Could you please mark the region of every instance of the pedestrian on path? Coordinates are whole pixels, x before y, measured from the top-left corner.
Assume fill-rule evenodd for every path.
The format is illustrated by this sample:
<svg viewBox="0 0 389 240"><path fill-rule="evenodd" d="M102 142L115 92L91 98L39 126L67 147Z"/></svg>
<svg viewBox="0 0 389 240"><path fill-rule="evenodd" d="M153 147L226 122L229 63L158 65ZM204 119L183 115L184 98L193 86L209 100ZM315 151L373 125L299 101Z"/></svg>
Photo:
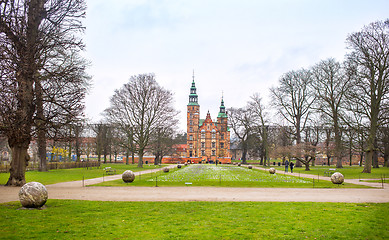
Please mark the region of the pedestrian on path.
<svg viewBox="0 0 389 240"><path fill-rule="evenodd" d="M285 160L284 165L285 163L285 172L288 172L288 168L289 164L288 160Z"/></svg>
<svg viewBox="0 0 389 240"><path fill-rule="evenodd" d="M291 160L290 165L291 173L293 173L294 164Z"/></svg>

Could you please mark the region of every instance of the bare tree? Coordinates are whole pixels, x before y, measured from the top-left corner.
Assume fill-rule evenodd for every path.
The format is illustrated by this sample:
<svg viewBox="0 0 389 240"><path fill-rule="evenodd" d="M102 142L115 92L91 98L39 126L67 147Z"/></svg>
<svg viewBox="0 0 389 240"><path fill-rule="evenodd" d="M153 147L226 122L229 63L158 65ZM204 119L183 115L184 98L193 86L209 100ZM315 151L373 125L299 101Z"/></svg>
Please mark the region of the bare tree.
<svg viewBox="0 0 389 240"><path fill-rule="evenodd" d="M315 99L311 86L312 74L309 70L302 69L297 71L291 71L284 74L280 79L280 86L276 88L271 88L270 90L274 100L273 104L278 108L278 113L290 124L294 127L294 134L297 146L301 143L301 133L305 128L310 115L312 112L312 105ZM297 160L296 167L301 167L301 163Z"/></svg>
<svg viewBox="0 0 389 240"><path fill-rule="evenodd" d="M368 129L369 131L367 141L365 166L363 172L370 173L374 154L377 150L376 145L377 132L380 126L388 121L386 113L389 109L388 101L389 93L389 19L384 22L380 21L374 22L364 27L361 31L350 34L347 39L347 45L351 52L346 55L347 61L348 72L351 76L351 88L348 96L352 104L350 110L364 116L365 120L369 125Z"/></svg>
<svg viewBox="0 0 389 240"><path fill-rule="evenodd" d="M177 111L172 106L173 100L171 92L159 86L155 79L154 74L141 74L136 76L132 76L128 82L122 88L115 90L115 94L111 98L111 106L104 111L109 122L124 126L131 127L133 131L133 138L135 147L139 157L138 166L143 168L143 156L147 147L149 146L152 135L163 124L174 120L177 115Z"/></svg>
<svg viewBox="0 0 389 240"><path fill-rule="evenodd" d="M25 184L25 170L29 158L27 150L31 140L35 116L41 117L37 112L42 91L40 87L42 70L47 67L48 61L52 56L49 52L58 52L58 48L82 49L83 45L77 34L83 30L81 20L84 16L86 7L83 0L54 0L50 1L40 0L24 1L0 1L0 8L0 66L1 87L0 100L1 106L0 113L1 123L0 130L7 135L12 154L10 177L6 185L19 186Z"/></svg>
<svg viewBox="0 0 389 240"><path fill-rule="evenodd" d="M336 168L342 168L342 151L343 147L341 135L341 121L344 108L346 91L349 89L349 80L343 72L341 64L331 57L330 59L324 60L317 64L312 68L313 78L312 85L315 90L316 100L316 108L328 122L331 125L334 132L335 144L335 156L337 160L336 164Z"/></svg>
<svg viewBox="0 0 389 240"><path fill-rule="evenodd" d="M265 161L264 162L265 167L267 162L268 165L270 165L269 153L268 134L268 126L267 113L265 107L259 94L255 93L251 98L251 100L248 104L251 109L253 112L255 120L256 125L259 127L263 149Z"/></svg>
<svg viewBox="0 0 389 240"><path fill-rule="evenodd" d="M165 155L174 153L172 152L174 143L175 145L174 132L175 134L175 129L171 127L161 127L156 129L156 130L153 134L151 140L150 149L153 153L155 158L154 160L154 164L157 165L162 163L162 159Z"/></svg>
<svg viewBox="0 0 389 240"><path fill-rule="evenodd" d="M238 138L242 147L242 155L241 159L244 164L246 163L247 157L249 138L250 134L252 133L253 111L252 111L247 107L243 108L230 108L229 111L229 124L237 138Z"/></svg>

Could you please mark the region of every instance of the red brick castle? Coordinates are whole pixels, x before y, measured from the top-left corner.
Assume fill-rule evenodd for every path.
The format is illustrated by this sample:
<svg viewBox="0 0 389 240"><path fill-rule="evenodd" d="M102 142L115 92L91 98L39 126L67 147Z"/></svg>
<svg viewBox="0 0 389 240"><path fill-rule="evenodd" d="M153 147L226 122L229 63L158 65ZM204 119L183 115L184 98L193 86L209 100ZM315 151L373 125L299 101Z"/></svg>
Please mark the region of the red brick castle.
<svg viewBox="0 0 389 240"><path fill-rule="evenodd" d="M200 119L200 106L198 103L198 96L196 93L196 89L193 75L192 85L190 89L189 100L187 107L187 158L196 163L201 162L211 162L231 163L230 145L230 131L227 124L228 122L228 116L224 105L224 101L222 97L220 108L216 122L212 121L209 110L205 119Z"/></svg>

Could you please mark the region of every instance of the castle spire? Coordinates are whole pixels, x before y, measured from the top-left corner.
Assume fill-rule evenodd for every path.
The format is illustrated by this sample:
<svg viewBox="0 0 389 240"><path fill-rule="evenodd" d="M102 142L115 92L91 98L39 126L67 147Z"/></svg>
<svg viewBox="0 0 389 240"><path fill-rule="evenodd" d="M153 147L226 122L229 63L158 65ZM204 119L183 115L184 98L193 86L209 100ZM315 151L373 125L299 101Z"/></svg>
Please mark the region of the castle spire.
<svg viewBox="0 0 389 240"><path fill-rule="evenodd" d="M226 118L227 116L224 104L224 97L222 92L222 94L221 103L219 112L218 117L218 118L223 117L221 118Z"/></svg>
<svg viewBox="0 0 389 240"><path fill-rule="evenodd" d="M189 101L188 105L198 105L198 95L196 94L196 90L197 90L195 85L194 76L194 69L193 72L192 79L193 77L192 84L190 90Z"/></svg>

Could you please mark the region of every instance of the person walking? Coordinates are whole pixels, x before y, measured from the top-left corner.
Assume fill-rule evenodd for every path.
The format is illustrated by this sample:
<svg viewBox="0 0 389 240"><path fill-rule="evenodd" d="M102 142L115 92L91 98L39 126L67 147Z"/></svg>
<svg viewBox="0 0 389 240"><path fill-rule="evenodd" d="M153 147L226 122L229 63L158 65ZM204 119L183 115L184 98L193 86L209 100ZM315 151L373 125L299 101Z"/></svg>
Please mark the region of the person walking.
<svg viewBox="0 0 389 240"><path fill-rule="evenodd" d="M284 165L285 163L285 172L288 172L288 168L289 164L288 160L285 160Z"/></svg>
<svg viewBox="0 0 389 240"><path fill-rule="evenodd" d="M291 160L290 165L291 173L293 173L294 164Z"/></svg>

